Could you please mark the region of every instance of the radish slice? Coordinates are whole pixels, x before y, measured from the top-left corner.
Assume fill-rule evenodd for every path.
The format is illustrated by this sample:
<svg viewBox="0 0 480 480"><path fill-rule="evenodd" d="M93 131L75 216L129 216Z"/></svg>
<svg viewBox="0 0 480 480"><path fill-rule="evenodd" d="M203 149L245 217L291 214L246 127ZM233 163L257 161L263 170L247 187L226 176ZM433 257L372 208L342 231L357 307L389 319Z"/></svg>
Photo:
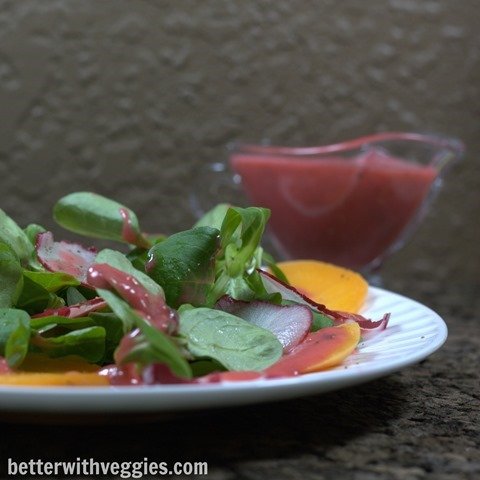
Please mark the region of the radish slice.
<svg viewBox="0 0 480 480"><path fill-rule="evenodd" d="M37 235L36 242L36 246L37 256L41 264L49 271L66 273L74 277L85 285L89 267L94 263L97 252L93 247L86 248L79 244L62 241L55 243L52 232L44 232Z"/></svg>
<svg viewBox="0 0 480 480"><path fill-rule="evenodd" d="M268 293L280 293L283 299L306 305L315 310L329 317L333 320L335 325L339 325L351 321L358 323L361 329L362 333L366 333L375 332L383 330L387 327L390 317L390 313L386 313L379 321L373 321L355 313L335 311L328 309L325 305L317 303L301 293L293 287L284 283L272 275L262 270L258 271L263 281L264 286Z"/></svg>
<svg viewBox="0 0 480 480"><path fill-rule="evenodd" d="M247 302L235 300L230 297L222 297L216 305L217 308L232 314L260 327L270 331L275 335L282 345L284 353L288 352L297 345L305 338L311 327L313 316L311 311L308 307L301 305L280 306L261 301Z"/></svg>
<svg viewBox="0 0 480 480"><path fill-rule="evenodd" d="M32 316L32 318L37 318L49 316L59 316L71 318L76 318L86 316L91 312L97 311L102 309L107 306L107 302L100 298L101 297L97 297L90 300L74 305L61 307L56 309L48 309L38 314Z"/></svg>

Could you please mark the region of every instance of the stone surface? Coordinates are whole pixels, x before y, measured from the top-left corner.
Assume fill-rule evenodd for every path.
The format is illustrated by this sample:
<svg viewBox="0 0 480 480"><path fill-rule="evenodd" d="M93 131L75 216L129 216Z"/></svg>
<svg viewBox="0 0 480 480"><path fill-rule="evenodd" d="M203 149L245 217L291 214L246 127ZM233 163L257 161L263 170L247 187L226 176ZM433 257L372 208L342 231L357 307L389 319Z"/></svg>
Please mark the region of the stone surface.
<svg viewBox="0 0 480 480"><path fill-rule="evenodd" d="M480 198L479 144L480 132L480 11L477 1L420 0L320 1L146 1L0 0L0 206L23 224L35 221L57 230L50 220L50 208L58 197L73 190L90 189L116 198L137 211L146 230L170 232L192 224L191 192L213 202L217 194L202 174L207 164L226 159L225 144L238 139L257 141L266 138L282 144L322 144L383 130L439 132L462 139L467 147L466 160L451 172L435 207L411 242L384 265L385 286L423 301L445 315L451 332L447 346L421 365L368 385L329 395L284 403L237 409L142 425L62 428L3 425L1 440L2 460L8 456L53 457L208 459L211 465L211 478L345 479L475 479L480 475L478 366L479 362L480 232L479 212Z"/></svg>
<svg viewBox="0 0 480 480"><path fill-rule="evenodd" d="M1 0L0 5L0 170L1 206L23 223L38 221L51 227L50 208L59 196L73 190L90 189L115 197L138 211L146 229L169 232L193 222L189 196L192 191L214 203L216 192L200 173L207 163L225 160L227 143L238 139L257 141L266 138L284 144L323 144L381 130L434 131L461 138L469 149L464 163L452 171L436 207L409 248L399 254L397 266L403 276L423 275L436 269L435 277L445 283L453 276L462 289L478 283L480 230L478 215L480 183L478 155L480 88L480 11L476 1L391 0L298 2L245 0L241 2L193 1L127 1Z"/></svg>

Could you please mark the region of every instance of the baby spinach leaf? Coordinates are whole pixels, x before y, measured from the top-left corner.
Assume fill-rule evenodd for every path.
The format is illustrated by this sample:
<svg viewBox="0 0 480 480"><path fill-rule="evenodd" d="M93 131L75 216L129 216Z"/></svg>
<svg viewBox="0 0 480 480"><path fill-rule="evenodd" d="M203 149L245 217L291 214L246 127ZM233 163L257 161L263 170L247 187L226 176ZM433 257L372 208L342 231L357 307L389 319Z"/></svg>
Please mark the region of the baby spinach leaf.
<svg viewBox="0 0 480 480"><path fill-rule="evenodd" d="M82 357L88 361L94 363L102 360L105 353L105 339L106 333L104 327L94 326L86 328L72 331L66 334L55 337L42 337L38 335L32 338L32 344L41 351L51 357L60 357L70 355L77 355Z"/></svg>
<svg viewBox="0 0 480 480"><path fill-rule="evenodd" d="M148 260L148 249L140 247L136 247L126 254L126 256L137 270L145 271L145 266ZM150 235L146 234L147 238L150 242L152 246L163 241L168 237L165 235L156 234L158 235Z"/></svg>
<svg viewBox="0 0 480 480"><path fill-rule="evenodd" d="M28 226L24 228L24 232L33 246L37 245L36 244L36 238L39 233L43 233L47 231L43 226L36 224L29 224Z"/></svg>
<svg viewBox="0 0 480 480"><path fill-rule="evenodd" d="M282 356L282 345L272 333L226 312L205 308L183 310L180 316L180 333L186 340L188 350L197 358L210 358L217 361L230 370L250 370L261 371L274 363Z"/></svg>
<svg viewBox="0 0 480 480"><path fill-rule="evenodd" d="M32 280L26 275L24 269L23 284L23 289L16 303L16 307L25 310L30 314L38 313L50 308L58 308L64 305L64 300L55 294L50 292L41 285Z"/></svg>
<svg viewBox="0 0 480 480"><path fill-rule="evenodd" d="M8 308L13 306L16 302L20 294L23 287L23 279L22 268L19 259L13 250L6 243L0 243L0 308Z"/></svg>
<svg viewBox="0 0 480 480"><path fill-rule="evenodd" d="M91 192L76 192L61 198L54 207L53 215L55 220L63 227L76 233L92 237L119 241L149 248L150 243L141 233L137 217L133 211L115 201Z"/></svg>
<svg viewBox="0 0 480 480"><path fill-rule="evenodd" d="M107 303L110 308L117 317L122 321L123 325L123 333L126 333L132 330L136 324L137 319L138 315L136 315L134 311L128 304L128 303L119 298L116 294L106 289L99 289L98 287L97 291L98 295L104 299Z"/></svg>
<svg viewBox="0 0 480 480"><path fill-rule="evenodd" d="M19 259L22 265L26 265L34 255L34 248L28 237L22 229L17 225L15 221L8 216L4 211L0 209L0 242L7 244L15 253Z"/></svg>
<svg viewBox="0 0 480 480"><path fill-rule="evenodd" d="M223 203L219 204L209 211L201 218L197 222L193 227L207 226L219 229L220 230L224 219L230 206L231 205Z"/></svg>
<svg viewBox="0 0 480 480"><path fill-rule="evenodd" d="M112 313L105 313L91 312L88 317L75 317L77 318L64 317L56 315L34 318L30 320L30 327L39 333L50 331L49 336L54 328L56 333L64 333L70 331L82 329L97 326L104 328L105 332L105 357L102 361L113 361L113 354L121 339L125 333L123 321Z"/></svg>
<svg viewBox="0 0 480 480"><path fill-rule="evenodd" d="M134 277L149 291L154 294L158 294L163 296L163 292L162 287L146 274L134 268L128 258L120 252L109 249L104 249L97 254L96 263L105 263Z"/></svg>
<svg viewBox="0 0 480 480"><path fill-rule="evenodd" d="M0 308L0 355L5 357L9 366L14 367L20 365L28 352L30 335L29 315L23 310L4 308Z"/></svg>
<svg viewBox="0 0 480 480"><path fill-rule="evenodd" d="M95 325L103 327L106 333L105 342L105 356L104 361L108 362L113 361L114 352L121 340L124 334L124 324L122 320L113 313L99 313L95 312L89 314L89 318Z"/></svg>
<svg viewBox="0 0 480 480"><path fill-rule="evenodd" d="M311 309L313 317L312 319L312 323L310 331L314 332L320 329L330 327L334 325L333 319L324 314L318 312L313 309Z"/></svg>
<svg viewBox="0 0 480 480"><path fill-rule="evenodd" d="M77 288L73 287L68 287L65 294L66 304L69 306L83 303L83 302L87 301L87 299Z"/></svg>
<svg viewBox="0 0 480 480"><path fill-rule="evenodd" d="M28 238L34 249L31 256L26 265L30 270L37 271L45 271L44 267L39 261L36 254L36 242L38 234L46 232L45 228L37 224L29 224L24 230L24 232Z"/></svg>
<svg viewBox="0 0 480 480"><path fill-rule="evenodd" d="M41 332L45 331L46 329L50 330L51 328L60 326L68 330L76 330L94 326L97 324L91 318L87 317L77 317L73 318L69 317L65 317L57 315L50 315L41 317L31 318L30 323L31 328L36 331Z"/></svg>
<svg viewBox="0 0 480 480"><path fill-rule="evenodd" d="M77 286L81 284L77 279L70 275L66 273L60 272L36 271L32 271L24 270L24 276L28 278L48 291L52 293L69 286Z"/></svg>
<svg viewBox="0 0 480 480"><path fill-rule="evenodd" d="M208 359L204 359L196 361L190 363L190 368L191 366L193 376L196 377L207 375L214 372L224 371L226 370L224 366L214 360Z"/></svg>
<svg viewBox="0 0 480 480"><path fill-rule="evenodd" d="M149 260L146 267L149 275L159 284L163 287L168 305L176 307L183 303L190 303L195 306L205 303L207 293L213 283L215 276L215 259L219 246L219 230L209 227L198 227L172 235L162 242L155 245L149 252Z"/></svg>

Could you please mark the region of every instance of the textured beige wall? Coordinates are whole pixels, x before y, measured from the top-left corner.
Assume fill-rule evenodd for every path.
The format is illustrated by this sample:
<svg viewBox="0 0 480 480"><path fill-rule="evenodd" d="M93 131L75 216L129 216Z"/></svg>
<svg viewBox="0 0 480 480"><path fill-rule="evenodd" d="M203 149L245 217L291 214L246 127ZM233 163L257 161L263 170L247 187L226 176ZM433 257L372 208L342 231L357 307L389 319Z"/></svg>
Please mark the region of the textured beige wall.
<svg viewBox="0 0 480 480"><path fill-rule="evenodd" d="M187 226L192 222L187 194L193 189L204 192L209 186L198 182L197 170L205 163L225 159L225 143L238 138L255 141L265 137L281 143L321 144L382 130L440 132L461 138L469 149L464 163L452 172L433 213L428 217L414 241L386 265L387 285L405 287L413 276L428 290L459 288L470 291L472 300L479 289L480 245L479 197L480 77L480 5L478 0L435 0L213 1L103 1L0 0L0 205L23 223L35 221L51 226L50 208L57 197L73 190L90 189L113 196L138 211L146 228L169 231Z"/></svg>

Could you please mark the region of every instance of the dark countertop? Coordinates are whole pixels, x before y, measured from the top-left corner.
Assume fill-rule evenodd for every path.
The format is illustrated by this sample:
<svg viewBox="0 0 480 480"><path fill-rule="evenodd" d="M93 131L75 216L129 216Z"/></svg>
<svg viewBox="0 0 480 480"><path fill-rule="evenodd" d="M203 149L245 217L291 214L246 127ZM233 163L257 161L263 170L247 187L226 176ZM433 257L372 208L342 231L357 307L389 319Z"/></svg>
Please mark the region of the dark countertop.
<svg viewBox="0 0 480 480"><path fill-rule="evenodd" d="M388 479L414 480L428 478L439 480L456 480L480 478L479 392L480 339L478 320L473 312L478 311L478 295L465 290L423 295L415 290L415 284L407 285L397 281L395 289L432 305L444 317L449 327L449 338L443 348L419 364L374 382L328 394L282 402L174 416L167 418L129 418L120 423L118 419L92 424L76 419L73 425L30 424L28 419L19 422L3 421L0 445L3 472L8 456L18 461L33 458L60 460L91 457L98 461L139 461L145 457L159 461L209 461L209 478L217 480L230 479Z"/></svg>

